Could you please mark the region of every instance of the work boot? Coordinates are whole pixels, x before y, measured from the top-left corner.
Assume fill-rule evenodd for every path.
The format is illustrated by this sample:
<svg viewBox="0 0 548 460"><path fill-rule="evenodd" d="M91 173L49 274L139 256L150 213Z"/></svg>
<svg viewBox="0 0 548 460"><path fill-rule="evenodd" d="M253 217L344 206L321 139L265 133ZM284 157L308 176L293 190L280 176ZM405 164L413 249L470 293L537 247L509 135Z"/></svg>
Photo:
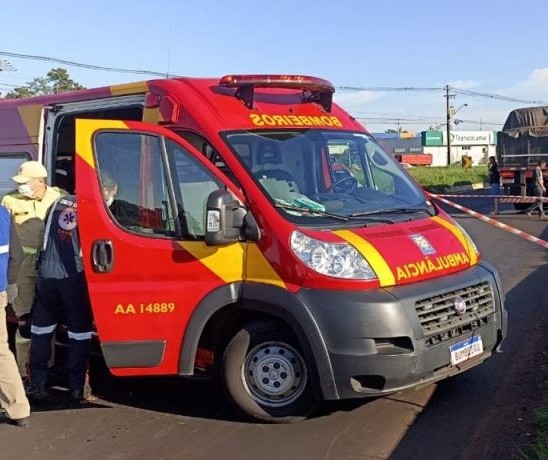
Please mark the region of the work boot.
<svg viewBox="0 0 548 460"><path fill-rule="evenodd" d="M47 400L50 396L49 392L46 387L45 382L40 384L31 384L27 387L26 394L29 401L35 403L39 403Z"/></svg>
<svg viewBox="0 0 548 460"><path fill-rule="evenodd" d="M70 390L70 394L69 394L71 401L76 402L83 402L84 400L84 393L83 389L78 389L74 390Z"/></svg>
<svg viewBox="0 0 548 460"><path fill-rule="evenodd" d="M29 427L30 425L30 416L16 419L12 419L10 418L5 414L3 414L1 422L3 423L7 423L11 425L23 428Z"/></svg>

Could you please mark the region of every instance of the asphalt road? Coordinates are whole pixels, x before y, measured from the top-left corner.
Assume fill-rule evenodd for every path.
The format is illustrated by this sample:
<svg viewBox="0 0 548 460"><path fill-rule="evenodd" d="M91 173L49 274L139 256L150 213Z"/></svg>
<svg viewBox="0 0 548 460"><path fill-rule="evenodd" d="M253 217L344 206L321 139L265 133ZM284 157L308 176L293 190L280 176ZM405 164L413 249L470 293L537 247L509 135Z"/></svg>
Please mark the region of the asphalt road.
<svg viewBox="0 0 548 460"><path fill-rule="evenodd" d="M53 402L33 413L31 428L25 429L0 424L0 458L103 459L166 459L181 458L204 459L340 459L509 458L502 453L516 452L516 437L511 439L506 435L529 413L523 402L530 404L536 400L522 384L531 353L541 352L530 341L534 334L542 333L543 317L548 290L547 250L475 219L450 210L476 241L485 259L498 269L503 281L511 322L503 353L493 357L484 364L454 378L422 388L370 401L349 401L326 404L315 417L295 425L267 425L247 423L239 419L225 401L216 382L198 382L175 379L116 379L102 375L100 364L95 363L92 373L94 390L99 397L94 403L78 408L67 405L62 390L56 391ZM548 240L547 222L529 219L523 214L515 212L507 204L499 220ZM485 199L458 201L481 212L489 212L491 203Z"/></svg>

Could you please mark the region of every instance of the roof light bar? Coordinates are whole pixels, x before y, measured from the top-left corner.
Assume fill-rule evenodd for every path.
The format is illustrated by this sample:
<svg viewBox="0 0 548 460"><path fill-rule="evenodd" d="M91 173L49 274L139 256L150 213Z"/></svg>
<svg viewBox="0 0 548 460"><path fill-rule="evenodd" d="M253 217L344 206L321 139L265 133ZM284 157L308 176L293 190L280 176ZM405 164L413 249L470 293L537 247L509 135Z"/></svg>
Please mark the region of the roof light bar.
<svg viewBox="0 0 548 460"><path fill-rule="evenodd" d="M309 76L297 75L226 75L219 80L219 85L226 87L239 87L247 85L253 85L256 87L269 87L297 89L334 93L335 89L332 83L324 79Z"/></svg>
<svg viewBox="0 0 548 460"><path fill-rule="evenodd" d="M237 88L236 96L244 102L249 108L253 108L254 88L277 88L296 89L313 93L312 97L306 98L306 101L317 101L329 112L331 109L332 95L335 91L333 84L327 80L315 77L300 75L226 75L221 78L219 82L219 86L230 88Z"/></svg>

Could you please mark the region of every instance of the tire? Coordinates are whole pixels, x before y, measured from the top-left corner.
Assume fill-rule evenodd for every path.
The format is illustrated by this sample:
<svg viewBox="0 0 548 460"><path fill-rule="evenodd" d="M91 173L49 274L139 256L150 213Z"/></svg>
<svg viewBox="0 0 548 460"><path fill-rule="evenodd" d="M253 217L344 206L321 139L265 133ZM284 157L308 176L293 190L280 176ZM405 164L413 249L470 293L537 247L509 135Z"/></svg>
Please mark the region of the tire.
<svg viewBox="0 0 548 460"><path fill-rule="evenodd" d="M260 320L248 323L234 335L228 344L223 355L221 369L222 383L229 398L236 407L248 417L260 421L270 423L290 423L303 420L317 408L320 402L314 398L311 380L311 374L309 366L294 335L282 324L271 321Z"/></svg>

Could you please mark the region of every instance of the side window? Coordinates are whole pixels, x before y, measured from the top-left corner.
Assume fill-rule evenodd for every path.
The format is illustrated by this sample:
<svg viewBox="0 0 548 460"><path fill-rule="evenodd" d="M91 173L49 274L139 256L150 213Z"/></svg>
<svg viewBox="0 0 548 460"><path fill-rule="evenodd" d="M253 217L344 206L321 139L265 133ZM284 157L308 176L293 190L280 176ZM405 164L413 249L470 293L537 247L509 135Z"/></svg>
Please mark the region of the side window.
<svg viewBox="0 0 548 460"><path fill-rule="evenodd" d="M366 147L367 155L368 153L369 163L375 189L386 194L392 195L396 192L395 187L394 175L392 171L394 167L394 164L390 163L384 154L380 152L375 144L369 143Z"/></svg>
<svg viewBox="0 0 548 460"><path fill-rule="evenodd" d="M16 174L19 167L23 162L29 160L29 155L25 153L10 153L5 156L0 156L0 198L7 193L15 189L17 185L10 179Z"/></svg>
<svg viewBox="0 0 548 460"><path fill-rule="evenodd" d="M205 234L206 205L208 196L211 192L222 188L223 184L212 174L188 151L172 141L167 140L166 145L168 157L175 187L175 193L177 205L184 237L190 239L202 239Z"/></svg>
<svg viewBox="0 0 548 460"><path fill-rule="evenodd" d="M177 133L199 151L236 185L241 188L241 186L230 169L228 167L221 156L206 138L198 134L187 131L177 131Z"/></svg>
<svg viewBox="0 0 548 460"><path fill-rule="evenodd" d="M160 149L159 138L145 134L116 132L98 133L95 139L95 148L99 173L105 204L113 218L119 225L133 232L151 236L175 236L174 218Z"/></svg>
<svg viewBox="0 0 548 460"><path fill-rule="evenodd" d="M394 177L385 171L375 166L372 166L372 174L375 185L378 190L387 194L395 194L395 186Z"/></svg>

